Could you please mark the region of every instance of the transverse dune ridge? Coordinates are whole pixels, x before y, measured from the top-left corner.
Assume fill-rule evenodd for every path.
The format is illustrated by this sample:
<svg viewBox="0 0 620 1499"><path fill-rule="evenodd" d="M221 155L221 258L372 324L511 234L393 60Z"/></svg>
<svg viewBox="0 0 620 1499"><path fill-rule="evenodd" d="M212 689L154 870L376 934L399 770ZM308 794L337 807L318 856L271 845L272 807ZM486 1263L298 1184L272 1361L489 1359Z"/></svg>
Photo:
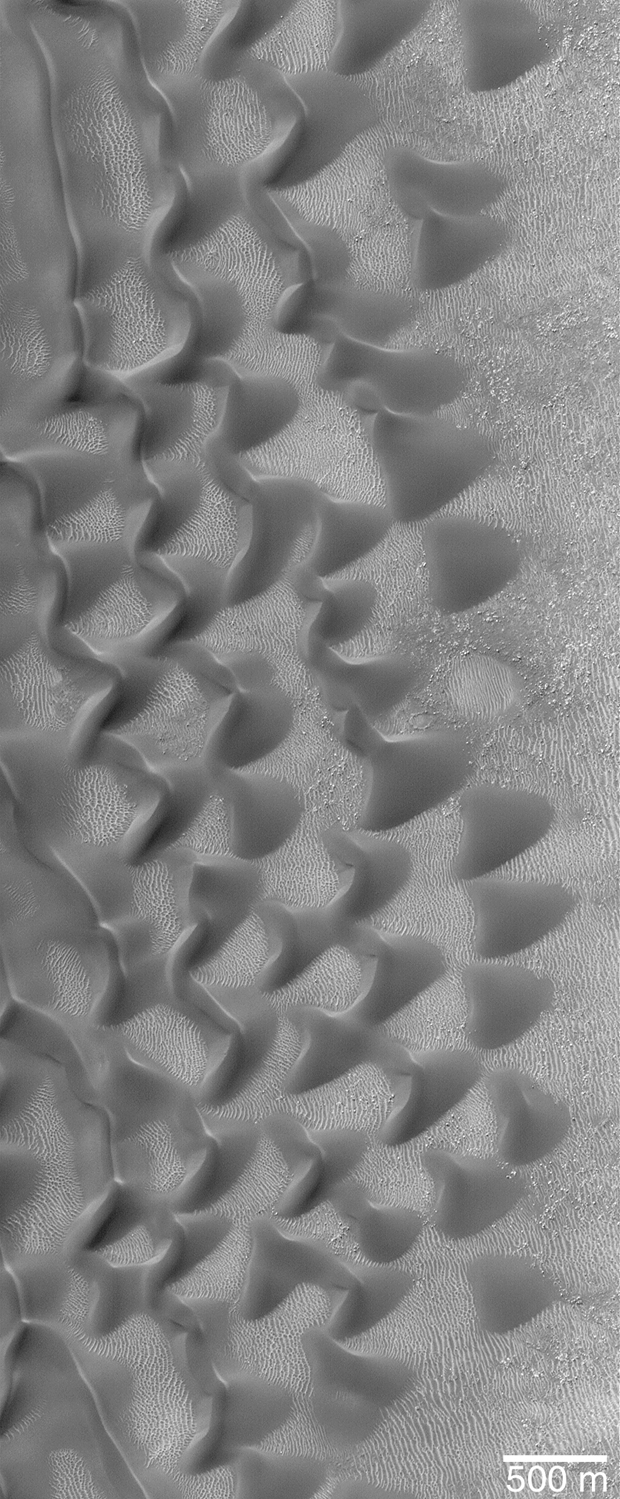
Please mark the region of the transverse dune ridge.
<svg viewBox="0 0 620 1499"><path fill-rule="evenodd" d="M7 1499L467 1499L505 1493L504 1452L606 1452L612 1486L617 1323L610 1270L619 1234L614 1179L618 815L611 730L618 696L614 578L618 456L610 297L615 132L612 9L541 0L83 0L3 0L0 10L0 1259L3 1377L0 1398L0 1490Z"/></svg>

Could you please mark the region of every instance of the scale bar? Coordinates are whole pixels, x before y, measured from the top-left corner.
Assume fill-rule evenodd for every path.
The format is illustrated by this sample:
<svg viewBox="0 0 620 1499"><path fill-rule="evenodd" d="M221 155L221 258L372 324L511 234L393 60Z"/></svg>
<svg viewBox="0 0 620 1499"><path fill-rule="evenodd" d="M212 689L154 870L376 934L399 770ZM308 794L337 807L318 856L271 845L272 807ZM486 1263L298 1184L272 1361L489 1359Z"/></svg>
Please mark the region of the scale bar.
<svg viewBox="0 0 620 1499"><path fill-rule="evenodd" d="M503 1456L503 1462L556 1463L569 1464L585 1462L607 1463L608 1459L606 1455L596 1454L567 1455L563 1454L509 1454Z"/></svg>

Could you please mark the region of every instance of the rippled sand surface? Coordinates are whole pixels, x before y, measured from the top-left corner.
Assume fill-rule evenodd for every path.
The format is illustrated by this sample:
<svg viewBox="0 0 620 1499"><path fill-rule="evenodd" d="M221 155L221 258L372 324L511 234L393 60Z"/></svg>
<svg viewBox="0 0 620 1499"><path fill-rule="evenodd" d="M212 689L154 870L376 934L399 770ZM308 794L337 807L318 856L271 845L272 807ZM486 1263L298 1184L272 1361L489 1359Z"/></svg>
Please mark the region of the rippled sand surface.
<svg viewBox="0 0 620 1499"><path fill-rule="evenodd" d="M466 46L454 2L419 5L420 23L389 51L333 99L323 84L336 24L326 0L301 0L244 52L274 69L230 76L217 48L218 5L187 0L174 28L167 5L137 6L146 72L118 36L126 6L4 6L0 429L3 1007L0 1023L4 1399L0 1467L8 1499L183 1495L183 1499L363 1499L372 1495L488 1499L506 1493L503 1452L607 1452L616 1492L618 795L616 130L613 7L536 0L536 17L554 40L530 71L489 89L497 56ZM296 266L229 169L260 156L289 121L272 77L295 78L313 123L268 195L291 219L337 231L315 241L325 284L354 287L336 334L285 330L292 304L273 314ZM205 308L196 350L159 366L186 336L173 283L160 274L157 220L175 158L210 167L174 242L174 260ZM115 385L149 362L143 432L160 508L125 465L132 423ZM71 389L71 203L90 249L79 274L93 384ZM99 666L58 632L66 626L114 664L119 697L109 707ZM151 80L177 105L178 134L168 142ZM477 164L466 181L420 169L418 160ZM361 25L352 60L366 61L368 5L348 6ZM464 785L505 787L513 800L484 805ZM171 632L166 621L181 577L190 604ZM105 978L112 946L124 975L118 994ZM428 360L385 363L384 350L422 351ZM484 984L490 961L502 967L491 1000ZM239 377L217 380L216 360L232 360ZM122 650L144 630L138 664ZM255 13L270 21L286 9L266 2ZM185 89L203 57L201 89ZM202 295L209 275L230 285Z"/></svg>

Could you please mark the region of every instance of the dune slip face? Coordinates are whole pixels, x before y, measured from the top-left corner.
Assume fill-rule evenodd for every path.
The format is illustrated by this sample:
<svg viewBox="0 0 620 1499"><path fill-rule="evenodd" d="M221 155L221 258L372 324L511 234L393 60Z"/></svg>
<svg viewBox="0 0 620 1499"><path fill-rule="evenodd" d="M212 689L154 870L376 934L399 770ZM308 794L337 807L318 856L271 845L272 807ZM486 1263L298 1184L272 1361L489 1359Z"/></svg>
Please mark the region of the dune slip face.
<svg viewBox="0 0 620 1499"><path fill-rule="evenodd" d="M6 1499L468 1499L505 1493L503 1451L614 1452L614 1171L618 825L611 728L618 681L612 601L617 412L610 331L611 9L530 0L0 0L0 1304L0 1494Z"/></svg>

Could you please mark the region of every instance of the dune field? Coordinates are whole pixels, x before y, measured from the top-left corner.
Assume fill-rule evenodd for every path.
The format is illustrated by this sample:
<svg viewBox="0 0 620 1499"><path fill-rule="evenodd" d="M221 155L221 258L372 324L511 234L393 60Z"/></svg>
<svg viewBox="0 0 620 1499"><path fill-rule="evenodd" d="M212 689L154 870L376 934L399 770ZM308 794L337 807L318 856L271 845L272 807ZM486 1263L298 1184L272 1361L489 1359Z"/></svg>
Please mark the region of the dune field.
<svg viewBox="0 0 620 1499"><path fill-rule="evenodd" d="M524 1491L618 1494L617 1380L618 1110L618 15L609 0L185 0L0 0L0 964L1 1499L486 1499Z"/></svg>

